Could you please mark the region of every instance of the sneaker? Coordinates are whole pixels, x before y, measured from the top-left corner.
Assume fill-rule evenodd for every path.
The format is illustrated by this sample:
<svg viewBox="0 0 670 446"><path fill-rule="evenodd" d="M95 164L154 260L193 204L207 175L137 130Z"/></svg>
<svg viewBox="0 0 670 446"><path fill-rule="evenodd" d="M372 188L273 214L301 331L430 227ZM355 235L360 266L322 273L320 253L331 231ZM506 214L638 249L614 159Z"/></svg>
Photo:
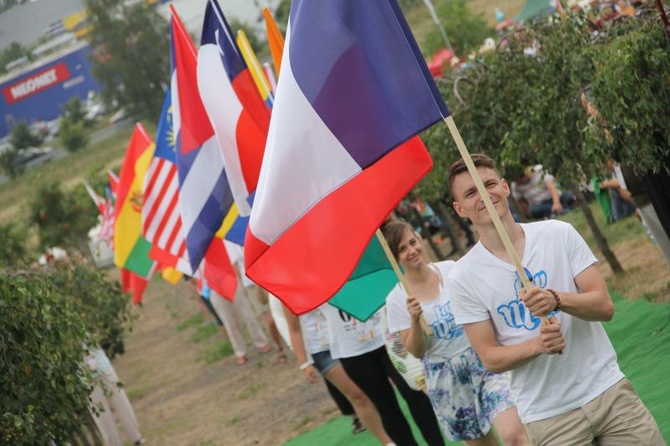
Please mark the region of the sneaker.
<svg viewBox="0 0 670 446"><path fill-rule="evenodd" d="M352 431L354 435L356 435L367 430L365 426L363 426L359 418L355 416L352 420Z"/></svg>

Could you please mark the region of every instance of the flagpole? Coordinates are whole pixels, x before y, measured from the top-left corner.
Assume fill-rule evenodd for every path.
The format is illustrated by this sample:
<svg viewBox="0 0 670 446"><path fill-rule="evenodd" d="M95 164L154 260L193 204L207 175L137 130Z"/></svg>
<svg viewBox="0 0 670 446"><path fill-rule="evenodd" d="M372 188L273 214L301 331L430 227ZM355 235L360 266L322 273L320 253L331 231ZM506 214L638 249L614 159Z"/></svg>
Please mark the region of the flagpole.
<svg viewBox="0 0 670 446"><path fill-rule="evenodd" d="M377 229L375 234L381 245L388 259L391 264L393 269L401 284L404 289L406 294L409 295L409 287L405 278L401 271L397 262L390 249L387 242L380 229ZM426 335L431 335L434 333L430 327L421 313L420 319L420 323L422 328Z"/></svg>
<svg viewBox="0 0 670 446"><path fill-rule="evenodd" d="M485 205L487 210L511 260L514 265L523 284L526 289L531 288L531 283L525 272L518 255L510 239L494 206L468 151L451 115L444 119L444 120L473 179L477 189ZM539 318L545 326L550 323L545 315Z"/></svg>

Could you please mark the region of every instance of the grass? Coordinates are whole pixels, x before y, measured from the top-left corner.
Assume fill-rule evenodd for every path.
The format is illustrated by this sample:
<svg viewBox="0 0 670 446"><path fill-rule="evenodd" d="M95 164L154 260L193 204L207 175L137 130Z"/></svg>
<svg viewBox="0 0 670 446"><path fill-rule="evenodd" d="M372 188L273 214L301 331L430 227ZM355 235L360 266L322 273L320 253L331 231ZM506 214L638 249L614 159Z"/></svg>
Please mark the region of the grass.
<svg viewBox="0 0 670 446"><path fill-rule="evenodd" d="M197 357L197 361L203 361L207 364L211 364L231 355L234 353L231 343L226 339L222 339L208 346L200 352Z"/></svg>
<svg viewBox="0 0 670 446"><path fill-rule="evenodd" d="M208 323L203 325L197 326L194 333L192 334L191 339L192 342L197 343L210 338L219 332L218 326L212 323Z"/></svg>
<svg viewBox="0 0 670 446"><path fill-rule="evenodd" d="M648 237L644 227L635 216L630 216L616 222L609 224L605 221L605 216L597 204L593 201L589 206L600 229L607 240L610 246L629 240ZM595 245L595 240L587 224L583 213L578 208L567 213L560 217L561 220L571 223L575 228L584 238L587 243L591 246Z"/></svg>
<svg viewBox="0 0 670 446"><path fill-rule="evenodd" d="M202 324L204 321L204 316L200 313L191 316L185 320L180 323L177 327L177 331L179 332L183 331L188 328Z"/></svg>
<svg viewBox="0 0 670 446"><path fill-rule="evenodd" d="M257 394L259 390L263 388L263 385L258 383L253 382L250 384L238 395L239 399L246 399L251 397Z"/></svg>

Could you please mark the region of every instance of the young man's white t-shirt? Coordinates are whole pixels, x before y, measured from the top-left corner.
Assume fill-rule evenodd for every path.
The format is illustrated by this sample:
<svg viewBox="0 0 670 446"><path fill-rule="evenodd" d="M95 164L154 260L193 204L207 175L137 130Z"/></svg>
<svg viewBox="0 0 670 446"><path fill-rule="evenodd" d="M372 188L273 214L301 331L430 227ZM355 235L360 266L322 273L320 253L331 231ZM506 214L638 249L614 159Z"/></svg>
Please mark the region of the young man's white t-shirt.
<svg viewBox="0 0 670 446"><path fill-rule="evenodd" d="M376 350L384 345L384 338L382 329L381 310L378 311L366 321L362 322L333 306L329 304L320 307L321 311L326 318L329 336L331 357L334 359L354 357Z"/></svg>
<svg viewBox="0 0 670 446"><path fill-rule="evenodd" d="M447 278L455 263L451 260L431 264L441 276L440 290L437 297L429 301L420 302L424 318L433 331L432 335L427 338L427 349L425 355L426 359L431 362L442 362L444 359L454 357L471 346L464 332L463 327L455 323ZM398 283L391 291L386 299L388 326L389 332L393 333L409 329L411 325L410 315L407 309L407 295Z"/></svg>
<svg viewBox="0 0 670 446"><path fill-rule="evenodd" d="M561 312L557 313L566 345L563 355L541 355L511 372L513 397L523 422L528 423L556 416L579 407L594 399L624 377L618 366L615 352L601 324L580 319ZM462 324L492 320L498 342L502 345L514 345L539 336L540 320L530 314L518 299L522 284L514 267L491 254L480 242L456 264L449 277L456 322ZM572 225L555 220L522 224L526 241L522 264L531 273L535 285L563 292L579 292L573 278L598 261Z"/></svg>

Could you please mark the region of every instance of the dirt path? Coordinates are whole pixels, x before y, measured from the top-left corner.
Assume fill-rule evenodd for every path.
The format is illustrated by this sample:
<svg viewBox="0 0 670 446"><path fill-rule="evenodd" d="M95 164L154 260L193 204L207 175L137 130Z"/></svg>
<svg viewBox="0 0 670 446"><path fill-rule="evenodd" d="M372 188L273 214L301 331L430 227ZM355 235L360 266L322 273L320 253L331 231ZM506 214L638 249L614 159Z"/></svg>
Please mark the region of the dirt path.
<svg viewBox="0 0 670 446"><path fill-rule="evenodd" d="M323 384L310 385L302 377L294 358L290 354L288 363L278 365L275 351L264 356L251 346L248 353L249 362L241 367L236 364L234 356L229 356L209 364L201 358L223 344L222 335L219 331L203 341L195 342L194 338L198 333L211 332L205 323L179 330L179 324L199 313L198 305L182 284L172 287L158 277L148 287L143 311L126 341L126 353L114 361L115 370L124 381L148 445L278 445L302 432L307 431L338 414Z"/></svg>

